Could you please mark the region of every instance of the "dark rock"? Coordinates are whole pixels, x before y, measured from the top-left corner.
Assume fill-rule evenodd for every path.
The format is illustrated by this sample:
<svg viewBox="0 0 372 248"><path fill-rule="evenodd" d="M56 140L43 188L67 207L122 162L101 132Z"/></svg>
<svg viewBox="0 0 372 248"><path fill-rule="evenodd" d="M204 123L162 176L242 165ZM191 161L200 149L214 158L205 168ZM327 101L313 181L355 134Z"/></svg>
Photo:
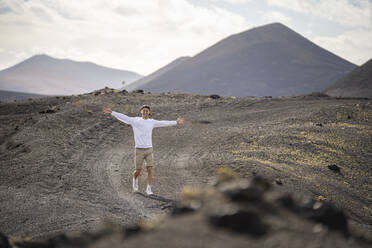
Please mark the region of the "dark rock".
<svg viewBox="0 0 372 248"><path fill-rule="evenodd" d="M130 237L138 234L141 233L142 230L140 226L138 225L133 225L135 226L127 227L125 230L125 237Z"/></svg>
<svg viewBox="0 0 372 248"><path fill-rule="evenodd" d="M171 215L173 216L189 213L194 212L195 210L194 208L186 206L180 206L176 207L172 210Z"/></svg>
<svg viewBox="0 0 372 248"><path fill-rule="evenodd" d="M306 95L306 96L317 97L328 97L330 96L322 92L313 92L311 93Z"/></svg>
<svg viewBox="0 0 372 248"><path fill-rule="evenodd" d="M9 141L6 146L6 147L8 150L12 150L17 148L21 146L23 144L21 143L15 143L11 141Z"/></svg>
<svg viewBox="0 0 372 248"><path fill-rule="evenodd" d="M200 120L202 121L198 121L202 124L209 124L213 122L206 120Z"/></svg>
<svg viewBox="0 0 372 248"><path fill-rule="evenodd" d="M275 182L277 185L283 185L282 181L280 179L276 179Z"/></svg>
<svg viewBox="0 0 372 248"><path fill-rule="evenodd" d="M211 94L213 95L208 96L213 99L217 99L222 98L220 96L216 94Z"/></svg>
<svg viewBox="0 0 372 248"><path fill-rule="evenodd" d="M58 246L51 244L48 242L16 242L15 244L16 246L14 247L23 248L54 248ZM59 247L61 247L61 244L58 244Z"/></svg>
<svg viewBox="0 0 372 248"><path fill-rule="evenodd" d="M83 245L79 241L78 239L74 240L70 240L65 234L60 234L48 240L47 241L44 245L39 247L57 247L63 245ZM39 243L34 243L37 245L42 245ZM35 247L37 247L36 245Z"/></svg>
<svg viewBox="0 0 372 248"><path fill-rule="evenodd" d="M322 127L324 125L321 123L317 123L314 125Z"/></svg>
<svg viewBox="0 0 372 248"><path fill-rule="evenodd" d="M328 165L328 169L329 169L335 172L340 173L341 172L340 167L334 164L330 165Z"/></svg>
<svg viewBox="0 0 372 248"><path fill-rule="evenodd" d="M40 111L39 113L43 114L50 113L48 114L53 113L57 112L53 109L48 109L44 111Z"/></svg>
<svg viewBox="0 0 372 248"><path fill-rule="evenodd" d="M265 193L271 186L270 182L260 176L255 176L252 180L250 184L244 180L230 184L225 185L221 187L222 192L224 192L231 200L241 202L256 202L261 201Z"/></svg>
<svg viewBox="0 0 372 248"><path fill-rule="evenodd" d="M229 196L231 200L241 202L247 201L250 202L254 202L259 201L262 199L264 192L265 191L261 188L257 187L249 187L247 188L237 188L229 189L224 192L227 196Z"/></svg>
<svg viewBox="0 0 372 248"><path fill-rule="evenodd" d="M46 109L46 113L55 113L56 111L52 109L48 109L47 111Z"/></svg>
<svg viewBox="0 0 372 248"><path fill-rule="evenodd" d="M327 203L315 202L312 211L310 211L306 214L307 218L320 222L330 228L336 230L340 231L344 234L346 235L350 232L348 232L348 227L347 220L346 216L342 210L338 209L332 205Z"/></svg>
<svg viewBox="0 0 372 248"><path fill-rule="evenodd" d="M96 233L85 233L81 235L74 237L69 237L64 234L60 234L44 241L22 241L16 242L14 247L25 248L42 248L71 247L88 247L88 244L93 243L98 240L101 239L110 233L112 231L109 229L103 230Z"/></svg>
<svg viewBox="0 0 372 248"><path fill-rule="evenodd" d="M258 213L252 211L242 210L235 213L221 215L209 216L210 223L218 227L225 228L238 233L247 234L254 236L261 236L267 233L269 226L264 223L261 217Z"/></svg>
<svg viewBox="0 0 372 248"><path fill-rule="evenodd" d="M0 248L11 248L11 247L9 243L8 239L5 235L0 232Z"/></svg>
<svg viewBox="0 0 372 248"><path fill-rule="evenodd" d="M297 206L291 195L287 194L278 198L277 200L279 203L279 204L288 209L292 211L297 212Z"/></svg>
<svg viewBox="0 0 372 248"><path fill-rule="evenodd" d="M132 91L132 93L137 93L144 94L144 90L140 89Z"/></svg>
<svg viewBox="0 0 372 248"><path fill-rule="evenodd" d="M253 185L261 187L264 191L266 191L270 189L271 187L271 185L269 181L261 176L255 176L252 181Z"/></svg>
<svg viewBox="0 0 372 248"><path fill-rule="evenodd" d="M165 204L161 206L160 207L161 210L169 209L174 208L174 204L170 203L172 204L166 203L168 204Z"/></svg>
<svg viewBox="0 0 372 248"><path fill-rule="evenodd" d="M343 211L338 209L331 204L313 200L314 199L309 198L305 198L299 203L293 200L293 198L289 195L284 195L278 199L278 202L289 210L298 214L306 218L323 224L329 228L337 231L341 231L345 236L349 235L347 220L347 218Z"/></svg>

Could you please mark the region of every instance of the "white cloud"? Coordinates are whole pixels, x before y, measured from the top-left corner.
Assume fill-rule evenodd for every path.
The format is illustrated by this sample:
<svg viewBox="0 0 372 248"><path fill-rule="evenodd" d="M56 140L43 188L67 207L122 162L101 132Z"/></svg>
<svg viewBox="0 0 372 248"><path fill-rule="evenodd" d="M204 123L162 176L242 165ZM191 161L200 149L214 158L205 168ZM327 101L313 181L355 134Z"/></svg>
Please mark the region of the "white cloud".
<svg viewBox="0 0 372 248"><path fill-rule="evenodd" d="M276 22L280 22L286 25L290 25L289 24L291 20L291 17L280 12L276 11L265 11L267 12L263 12L261 15L262 20L267 23Z"/></svg>
<svg viewBox="0 0 372 248"><path fill-rule="evenodd" d="M0 15L0 28L2 32L0 46L8 51L6 54L0 52L0 56L6 56L15 55L9 60L14 64L21 54L24 59L37 53L45 53L58 57L66 57L77 60L91 61L108 66L136 71L145 74L149 73L180 56L193 55L230 34L246 30L249 26L245 19L239 15L218 7L203 7L194 5L185 0L155 0L151 1L145 0L129 1L113 0L109 1L99 0L86 0L76 1L56 0L52 1L44 0L35 0L26 2L19 0L3 0L1 8L11 8L11 12ZM11 64L2 63L0 67L10 66Z"/></svg>
<svg viewBox="0 0 372 248"><path fill-rule="evenodd" d="M371 56L371 20L371 4L366 0L350 2L346 0L329 0L325 1L311 0L302 1L298 0L267 0L268 5L250 0L203 0L209 4L191 3L187 0L139 0L135 1L107 0L34 0L30 1L18 0L0 0L0 28L1 32L0 47L0 70L8 67L37 53L46 53L52 56L83 61L91 61L103 65L135 71L144 74L150 73L179 56L193 55L231 34L243 31L251 27L272 22L281 22L297 30L325 48L355 63L361 63ZM329 23L322 30L320 35L319 27L325 20ZM218 2L231 3L228 9L224 8L225 4L217 4ZM306 22L298 17L298 13L307 17Z"/></svg>
<svg viewBox="0 0 372 248"><path fill-rule="evenodd" d="M342 56L350 61L359 65L364 63L368 60L372 58L372 32L364 29L354 29L346 32L338 36L334 37L329 37L321 36L315 37L311 40L323 47L326 47L330 51L334 53Z"/></svg>
<svg viewBox="0 0 372 248"><path fill-rule="evenodd" d="M231 4L244 4L252 2L252 0L212 0L212 2L223 2Z"/></svg>
<svg viewBox="0 0 372 248"><path fill-rule="evenodd" d="M371 28L372 24L371 21L372 3L368 0L360 0L356 1L342 0L329 0L325 1L313 0L279 0L267 0L268 6L274 6L293 11L310 15L313 17L326 19L345 26L352 27L358 27Z"/></svg>
<svg viewBox="0 0 372 248"><path fill-rule="evenodd" d="M283 0L279 1L273 0L267 0L268 5L274 8L278 8L288 13L288 10L304 15L308 20L302 34L307 36L312 41L326 49L348 60L359 65L372 58L372 4L370 0L360 0L356 1L344 0L329 0L325 1L311 0ZM324 24L321 31L320 30L320 25ZM326 32L330 34L323 34Z"/></svg>

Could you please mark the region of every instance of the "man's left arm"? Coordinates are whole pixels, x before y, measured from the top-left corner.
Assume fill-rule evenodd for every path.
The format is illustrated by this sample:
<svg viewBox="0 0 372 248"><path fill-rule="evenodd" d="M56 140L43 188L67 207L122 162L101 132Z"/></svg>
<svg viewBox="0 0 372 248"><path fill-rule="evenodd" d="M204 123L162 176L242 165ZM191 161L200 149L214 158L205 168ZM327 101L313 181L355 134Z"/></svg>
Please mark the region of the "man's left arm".
<svg viewBox="0 0 372 248"><path fill-rule="evenodd" d="M175 121L162 121L154 120L154 127L163 127L177 125L182 125L184 122L184 118L179 118Z"/></svg>

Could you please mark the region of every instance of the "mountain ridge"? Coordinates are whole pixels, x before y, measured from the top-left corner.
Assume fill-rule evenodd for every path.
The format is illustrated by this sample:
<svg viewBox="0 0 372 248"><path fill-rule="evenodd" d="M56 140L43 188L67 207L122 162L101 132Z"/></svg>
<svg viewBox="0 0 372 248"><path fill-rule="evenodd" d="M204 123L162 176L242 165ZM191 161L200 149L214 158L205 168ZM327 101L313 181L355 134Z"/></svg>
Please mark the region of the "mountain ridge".
<svg viewBox="0 0 372 248"><path fill-rule="evenodd" d="M9 91L0 90L0 101L9 102L9 101L20 100L36 98L48 97L46 95L42 95L36 94L19 92Z"/></svg>
<svg viewBox="0 0 372 248"><path fill-rule="evenodd" d="M352 71L332 84L332 85L323 92L331 96L342 97L363 97L372 98L372 58L360 66L356 68Z"/></svg>
<svg viewBox="0 0 372 248"><path fill-rule="evenodd" d="M269 95L276 96L301 94L324 90L329 84L356 67L355 65L324 49L282 24L274 23L251 29L225 38L199 53L193 57L142 86L144 90L155 92L179 92L203 94L211 94L215 93L227 96L260 96Z"/></svg>
<svg viewBox="0 0 372 248"><path fill-rule="evenodd" d="M131 82L142 76L134 72L105 67L92 62L79 62L69 59L59 59L43 54L39 55L35 55L15 65L0 71L0 89L2 90L51 95L72 94L77 94L84 93L99 89L106 86L119 89L122 85L122 81Z"/></svg>

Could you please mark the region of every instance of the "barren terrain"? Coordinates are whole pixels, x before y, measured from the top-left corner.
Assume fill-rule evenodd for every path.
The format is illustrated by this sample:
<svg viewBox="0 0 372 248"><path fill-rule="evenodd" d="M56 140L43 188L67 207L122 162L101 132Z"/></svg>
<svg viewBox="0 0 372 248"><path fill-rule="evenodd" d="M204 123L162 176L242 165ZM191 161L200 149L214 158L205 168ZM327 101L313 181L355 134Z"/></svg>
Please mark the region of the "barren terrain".
<svg viewBox="0 0 372 248"><path fill-rule="evenodd" d="M0 103L0 217L0 232L12 239L29 236L32 240L42 240L63 233L100 230L103 221L115 223L127 228L144 219L151 219L172 211L183 187L189 185L205 187L214 183L217 168L227 167L236 172L240 177L249 179L259 174L270 181L277 192L289 192L294 195L308 195L321 202L330 203L345 212L351 230L369 236L372 231L372 101L365 99L341 99L327 97L320 94L292 97L273 98L265 97L224 97L214 99L208 96L185 94L168 94L130 93L104 89L93 93L76 96L54 97L5 103ZM152 108L152 118L162 120L174 120L180 116L185 117L185 125L155 129L153 135L155 159L153 186L154 196L149 197L142 193L133 194L131 188L131 176L134 169L133 160L134 143L131 127L102 112L102 108L106 106L130 116L138 116L141 104L149 104ZM140 190L144 193L146 174L140 177ZM192 218L185 218L185 229ZM335 244L332 240L333 235L327 245ZM201 235L195 239L209 237Z"/></svg>

